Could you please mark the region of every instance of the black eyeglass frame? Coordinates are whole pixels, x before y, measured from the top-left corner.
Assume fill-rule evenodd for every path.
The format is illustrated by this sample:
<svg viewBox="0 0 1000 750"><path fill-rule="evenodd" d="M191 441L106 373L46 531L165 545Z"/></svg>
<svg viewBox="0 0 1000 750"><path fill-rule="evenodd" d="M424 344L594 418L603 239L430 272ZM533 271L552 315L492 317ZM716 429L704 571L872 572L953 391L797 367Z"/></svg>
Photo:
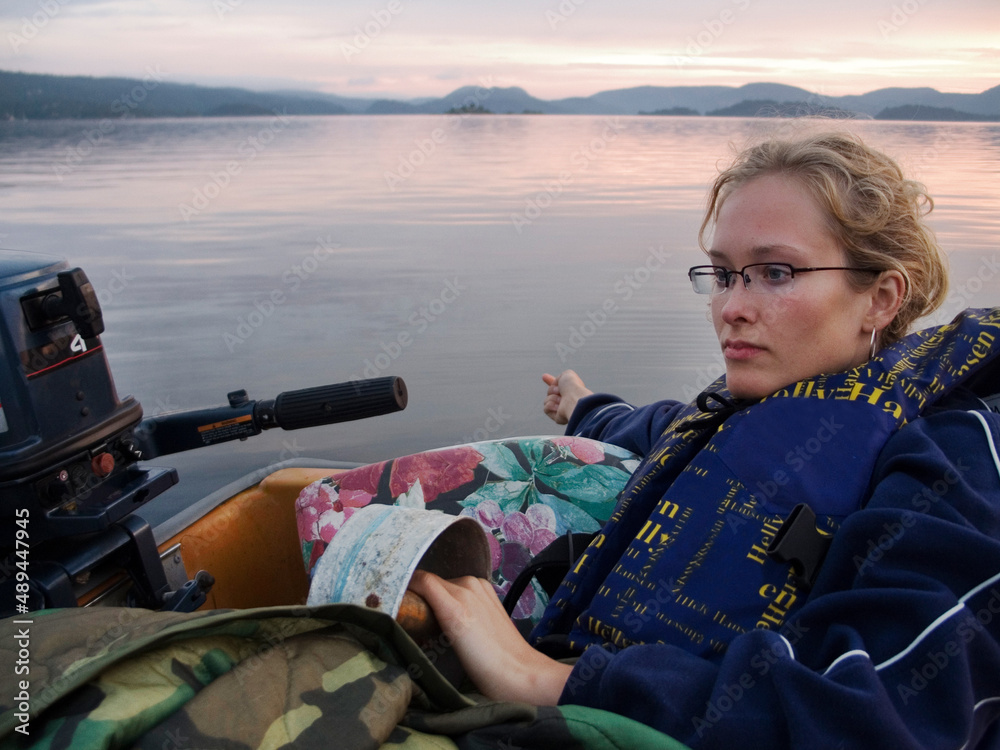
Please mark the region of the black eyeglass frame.
<svg viewBox="0 0 1000 750"><path fill-rule="evenodd" d="M796 267L788 263L778 262L760 262L746 265L740 270L729 270L722 266L708 265L702 265L691 267L687 273L695 293L713 295L725 293L732 288L732 280L738 274L743 281L746 290L753 292L749 286L749 281L745 272L749 267L776 266L787 268L790 273L790 278L793 282L796 273L832 270L856 271L866 273L883 273L877 269L867 269L855 267ZM707 276L712 275L718 280L720 272L725 274L725 287L717 291L702 292L696 288L695 276L698 271L703 271L702 275ZM713 273L708 273L709 268Z"/></svg>

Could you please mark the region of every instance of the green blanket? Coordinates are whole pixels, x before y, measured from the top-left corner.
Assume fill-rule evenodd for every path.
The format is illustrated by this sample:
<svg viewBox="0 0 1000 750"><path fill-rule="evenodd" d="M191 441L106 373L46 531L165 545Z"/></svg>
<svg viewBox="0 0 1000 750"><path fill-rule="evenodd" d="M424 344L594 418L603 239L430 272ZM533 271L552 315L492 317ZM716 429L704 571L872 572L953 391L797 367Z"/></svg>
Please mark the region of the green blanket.
<svg viewBox="0 0 1000 750"><path fill-rule="evenodd" d="M274 607L251 610L217 610L187 614L113 608L50 610L0 622L0 664L4 665L0 706L0 750L22 747L85 750L125 747L170 750L219 748L257 750L284 748L599 748L629 750L638 747L677 750L685 746L646 726L608 712L574 706L546 707L484 701L458 691L435 666L435 652L425 653L386 615L347 604L319 607Z"/></svg>

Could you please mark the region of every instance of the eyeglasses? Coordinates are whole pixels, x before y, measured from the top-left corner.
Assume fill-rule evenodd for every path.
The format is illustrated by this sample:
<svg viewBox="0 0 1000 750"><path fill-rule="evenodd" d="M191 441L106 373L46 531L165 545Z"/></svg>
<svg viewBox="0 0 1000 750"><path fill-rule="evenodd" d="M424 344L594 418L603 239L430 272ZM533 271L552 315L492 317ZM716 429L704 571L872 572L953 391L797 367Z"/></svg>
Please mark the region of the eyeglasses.
<svg viewBox="0 0 1000 750"><path fill-rule="evenodd" d="M748 265L738 271L710 265L692 267L688 273L694 291L699 294L717 295L727 292L734 282L735 277L740 276L747 291L759 294L788 294L794 287L796 273L833 270L844 270L871 273L882 273L878 270L849 267L794 267L790 264L782 263L757 263Z"/></svg>

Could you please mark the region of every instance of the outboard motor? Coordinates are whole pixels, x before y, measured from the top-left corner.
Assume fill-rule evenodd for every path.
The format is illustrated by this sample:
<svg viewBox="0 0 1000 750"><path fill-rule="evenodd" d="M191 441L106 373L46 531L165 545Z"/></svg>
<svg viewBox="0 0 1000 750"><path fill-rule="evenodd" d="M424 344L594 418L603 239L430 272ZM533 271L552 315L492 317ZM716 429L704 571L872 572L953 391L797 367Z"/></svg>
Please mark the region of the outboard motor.
<svg viewBox="0 0 1000 750"><path fill-rule="evenodd" d="M105 326L95 292L82 269L68 269L65 262L38 255L5 251L0 257L0 498L0 519L25 518L31 545L51 539L104 530L177 482L175 470L137 469L138 452L132 434L142 417L141 405L130 397L119 399L100 338Z"/></svg>
<svg viewBox="0 0 1000 750"><path fill-rule="evenodd" d="M203 602L210 576L203 575L170 592L149 525L134 511L178 482L177 470L138 463L157 456L255 435L268 428L295 429L373 416L406 408L407 394L402 380L393 376L282 393L274 400L254 402L242 391L230 392L227 406L167 414L144 420L141 405L130 396L118 396L100 337L105 327L97 296L85 273L60 259L37 254L0 250L0 617L47 607L77 606L74 584L100 566L120 567L132 577L132 604L155 609L193 610Z"/></svg>

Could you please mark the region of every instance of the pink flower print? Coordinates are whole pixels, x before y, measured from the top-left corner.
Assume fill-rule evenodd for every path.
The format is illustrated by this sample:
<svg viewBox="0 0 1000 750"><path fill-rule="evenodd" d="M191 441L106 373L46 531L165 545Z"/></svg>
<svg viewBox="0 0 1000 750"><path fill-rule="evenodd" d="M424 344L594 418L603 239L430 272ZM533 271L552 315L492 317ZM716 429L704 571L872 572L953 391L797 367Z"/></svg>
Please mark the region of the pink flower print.
<svg viewBox="0 0 1000 750"><path fill-rule="evenodd" d="M535 529L532 536L532 541L529 548L533 556L541 552L550 544L555 540L557 535L553 532L546 529Z"/></svg>
<svg viewBox="0 0 1000 750"><path fill-rule="evenodd" d="M499 570L502 583L492 583L494 590L501 601L505 598L511 587L513 580L520 571L524 569L530 560L530 555L523 545L515 542L505 542L498 545L501 555L501 566L494 565L494 571ZM532 586L528 585L519 600L513 611L512 616L517 619L525 619L531 616L537 604L537 597Z"/></svg>
<svg viewBox="0 0 1000 750"><path fill-rule="evenodd" d="M307 572L311 572L325 550L326 545L318 541L311 541L312 546L310 554L310 558L306 566Z"/></svg>
<svg viewBox="0 0 1000 750"><path fill-rule="evenodd" d="M473 517L477 519L486 529L491 530L499 529L504 519L504 514L499 504L493 500L483 500L473 508L469 509L473 511Z"/></svg>
<svg viewBox="0 0 1000 750"><path fill-rule="evenodd" d="M468 447L455 448L428 452L402 457L395 460L392 466L389 486L392 497L396 497L410 490L415 482L419 479L423 490L425 502L430 503L440 494L459 487L473 480L475 467L483 460L483 456L473 449Z"/></svg>
<svg viewBox="0 0 1000 750"><path fill-rule="evenodd" d="M541 503L532 505L525 511L525 515L532 529L531 541L528 546L533 556L538 554L556 539L556 513L549 507Z"/></svg>
<svg viewBox="0 0 1000 750"><path fill-rule="evenodd" d="M546 505L540 503L536 503L529 506L525 512L525 515L532 528L539 530L545 529L555 533L557 522L556 515L553 509Z"/></svg>
<svg viewBox="0 0 1000 750"><path fill-rule="evenodd" d="M501 524L500 529L506 541L520 543L524 548L529 548L533 537L533 529L530 522L525 514L519 511L515 511L505 516Z"/></svg>
<svg viewBox="0 0 1000 750"><path fill-rule="evenodd" d="M500 573L504 580L509 581L513 581L522 570L527 567L531 559L531 554L525 546L516 542L506 541L500 544L502 557L500 568Z"/></svg>
<svg viewBox="0 0 1000 750"><path fill-rule="evenodd" d="M379 481L388 462L384 461L353 469L337 476L334 480L340 487L340 499L350 507L361 507L368 504L377 492Z"/></svg>
<svg viewBox="0 0 1000 750"><path fill-rule="evenodd" d="M503 557L499 540L491 533L487 532L485 535L487 539L491 557L491 572L495 572L498 571L501 565Z"/></svg>
<svg viewBox="0 0 1000 750"><path fill-rule="evenodd" d="M532 614L536 604L536 595L532 586L528 585L525 589L513 611L512 617L516 619L524 619L529 618Z"/></svg>
<svg viewBox="0 0 1000 750"><path fill-rule="evenodd" d="M305 541L319 539L328 544L336 533L353 513L356 508L365 506L371 501L371 494L355 491L346 496L339 494L335 485L325 480L310 485L301 492L296 502L297 525L300 538Z"/></svg>
<svg viewBox="0 0 1000 750"><path fill-rule="evenodd" d="M545 505L536 504L530 506L524 514L518 511L506 516L501 525L501 532L506 540L519 543L527 549L533 557L546 548L556 537L555 531L556 525L555 513Z"/></svg>
<svg viewBox="0 0 1000 750"><path fill-rule="evenodd" d="M530 585L526 587L512 613L512 617L516 619L525 619L531 616L536 605L537 597L533 588ZM511 588L512 581L505 581L500 585L493 583L493 589L502 602Z"/></svg>
<svg viewBox="0 0 1000 750"><path fill-rule="evenodd" d="M318 522L323 511L330 505L329 494L329 485L321 482L315 482L302 489L295 503L297 527L300 539L304 541L316 540L320 538Z"/></svg>
<svg viewBox="0 0 1000 750"><path fill-rule="evenodd" d="M492 500L484 500L477 505L463 508L460 515L469 517L477 521L484 530L490 551L491 559L491 570L494 574L499 570L502 560L502 555L499 541L492 531L499 529L504 517L499 504Z"/></svg>
<svg viewBox="0 0 1000 750"><path fill-rule="evenodd" d="M603 449L600 445L593 441L583 438L571 436L563 436L552 439L552 443L556 445L568 447L573 455L585 464L594 464L602 462L605 457Z"/></svg>

